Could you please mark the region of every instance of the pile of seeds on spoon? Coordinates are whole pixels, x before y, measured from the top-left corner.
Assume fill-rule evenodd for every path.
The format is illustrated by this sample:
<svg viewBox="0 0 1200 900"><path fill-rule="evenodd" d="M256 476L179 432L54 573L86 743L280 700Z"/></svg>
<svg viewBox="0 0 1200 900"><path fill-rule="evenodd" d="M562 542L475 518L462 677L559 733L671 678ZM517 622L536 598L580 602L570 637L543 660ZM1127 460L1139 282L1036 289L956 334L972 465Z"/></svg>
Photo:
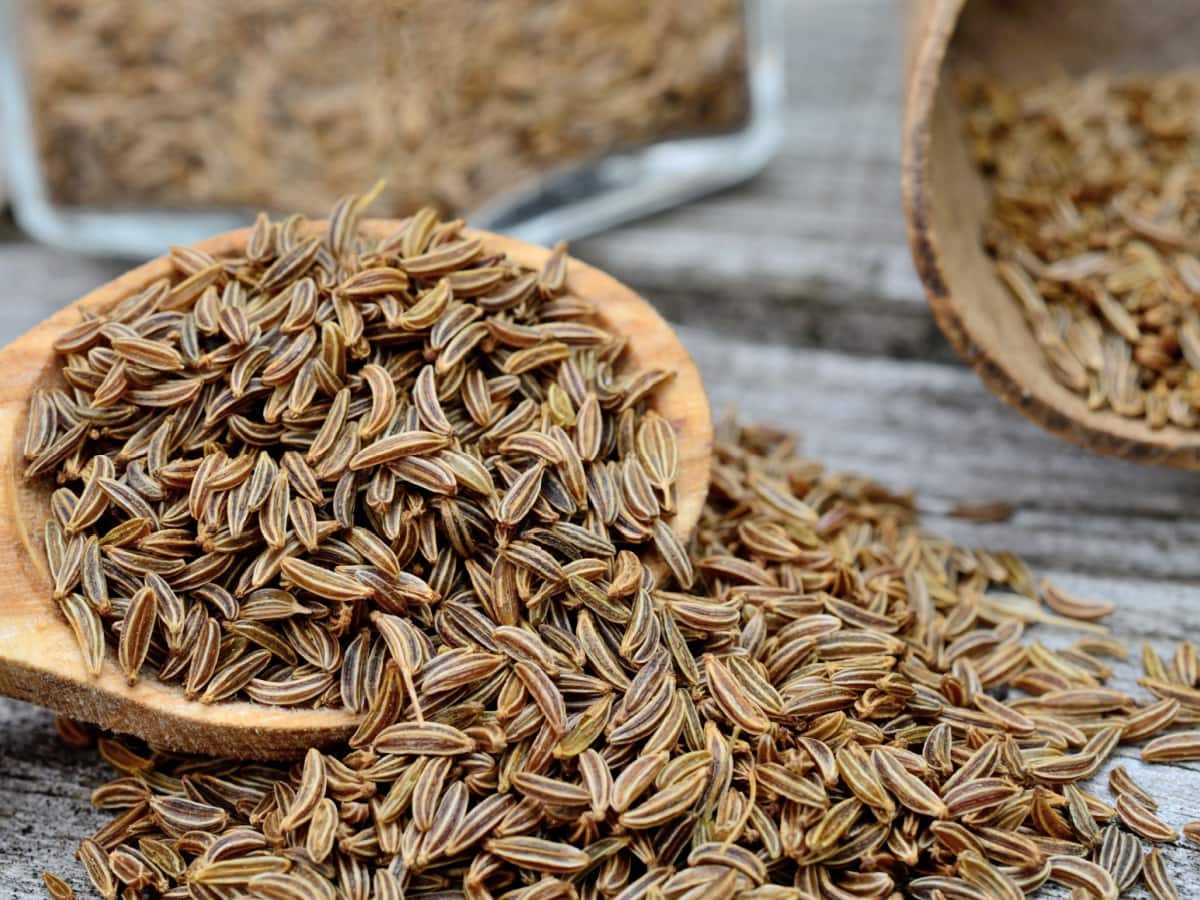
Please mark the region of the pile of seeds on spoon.
<svg viewBox="0 0 1200 900"><path fill-rule="evenodd" d="M461 651L443 661L442 678L426 677L423 703L434 710L457 687L504 673L504 657L468 652L479 636L523 621L569 631L576 607L602 619L624 618L639 573L627 548L653 542L684 583L692 579L686 558L669 525L677 460L673 432L662 418L641 408L644 399L670 372L620 372L625 341L592 323L588 302L565 291L565 245L537 273L486 253L480 239L424 210L379 242L364 242L354 233L363 198L348 198L333 211L327 235L300 236L298 217L275 225L261 217L241 258L218 260L199 250L175 248L175 273L58 338L66 386L34 396L25 448L30 476L53 470L61 486L53 493L45 544L55 595L77 635L91 670L99 671L107 638L131 683L145 667L206 703L235 697L276 704L388 709L388 662L401 667L413 702L412 680L443 644Z"/></svg>
<svg viewBox="0 0 1200 900"><path fill-rule="evenodd" d="M457 226L419 214L375 246L355 237L356 201L336 210L327 236L307 243L293 222L257 225L246 259L214 261L180 250L176 278L63 338L69 389L35 399L28 445L32 471L57 473L48 548L58 598L95 666L110 640L125 671L178 681L197 699L340 705L365 713L347 744L310 752L294 766L182 757L103 737L98 750L120 775L92 798L117 816L80 846L79 859L102 896L322 898L610 898L1021 897L1049 880L1107 898L1142 878L1157 896L1171 896L1163 857L1142 845L1178 837L1126 771L1111 771L1112 805L1083 787L1122 741L1149 740L1148 760L1200 759L1200 732L1161 732L1200 721L1200 666L1190 643L1169 664L1146 654L1148 703L1106 686L1105 655L1124 653L1094 622L1112 609L1041 584L1011 555L969 550L920 531L910 501L866 480L826 473L772 429L720 427L711 490L695 538L683 549L669 535L676 453L670 428L641 404L662 375L621 370L618 340L598 330L563 279L563 250L538 274L469 254ZM1077 624L1086 635L1070 649L1053 651L1024 633L1030 623ZM667 566L645 567L639 552L654 545ZM88 730L63 722L64 737L86 745ZM186 393L147 414L146 399Z"/></svg>
<svg viewBox="0 0 1200 900"><path fill-rule="evenodd" d="M1100 76L1016 88L982 81L963 84L973 157L990 182L993 208L982 239L1002 280L1020 303L1055 379L1085 397L1091 409L1108 409L1158 428L1170 423L1188 429L1200 423L1200 276L1200 167L1197 155L1200 139L1194 110L1200 100L1200 80L1192 73L1116 81Z"/></svg>

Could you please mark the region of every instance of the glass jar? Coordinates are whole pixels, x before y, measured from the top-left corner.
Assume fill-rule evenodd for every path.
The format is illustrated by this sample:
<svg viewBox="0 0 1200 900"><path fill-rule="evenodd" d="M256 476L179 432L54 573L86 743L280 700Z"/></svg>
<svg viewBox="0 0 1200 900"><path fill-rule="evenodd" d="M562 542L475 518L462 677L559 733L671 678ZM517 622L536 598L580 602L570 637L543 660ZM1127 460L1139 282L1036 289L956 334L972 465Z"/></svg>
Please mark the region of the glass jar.
<svg viewBox="0 0 1200 900"><path fill-rule="evenodd" d="M37 240L82 252L145 257L245 223L257 208L320 214L342 193L361 193L381 178L386 185L370 214L395 217L430 203L480 226L539 243L576 238L744 180L764 167L781 138L783 95L780 0L405 0L241 0L0 0L0 111L9 197L18 223Z"/></svg>

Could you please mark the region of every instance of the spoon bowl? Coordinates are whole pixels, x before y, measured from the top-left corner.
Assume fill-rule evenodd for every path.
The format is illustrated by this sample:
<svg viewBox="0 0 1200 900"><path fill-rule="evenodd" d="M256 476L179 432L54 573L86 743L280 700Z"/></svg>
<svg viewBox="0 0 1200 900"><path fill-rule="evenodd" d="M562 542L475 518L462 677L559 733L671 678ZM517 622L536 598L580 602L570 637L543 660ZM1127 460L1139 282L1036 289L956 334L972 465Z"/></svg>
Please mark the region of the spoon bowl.
<svg viewBox="0 0 1200 900"><path fill-rule="evenodd" d="M1188 5L1166 0L950 0L917 0L909 22L910 53L902 154L904 195L911 249L934 315L952 345L973 366L990 390L1012 407L1061 437L1090 449L1131 460L1200 469L1200 429L1184 429L1171 425L1158 429L1108 410L1089 410L1085 398L1061 385L1052 375L1016 301L999 280L979 240L989 207L987 187L971 160L956 84L964 75L1020 85L1099 72L1120 76L1184 68L1197 64L1200 19Z"/></svg>
<svg viewBox="0 0 1200 900"><path fill-rule="evenodd" d="M288 758L350 735L358 718L344 710L287 708L241 701L208 704L186 699L181 688L146 676L129 686L110 651L99 677L88 674L72 631L51 598L51 584L41 536L49 511L50 479L25 482L21 447L30 396L35 389L59 383L61 366L52 345L59 334L79 322L82 312L105 310L174 271L170 259L161 256L82 297L0 351L0 609L0 694L34 703L114 731L133 734L165 749L246 758ZM679 446L678 503L672 527L685 542L698 521L709 484L713 422L698 370L671 328L644 299L603 272L571 258L567 270L567 289L595 305L601 326L628 337L627 364L631 371L653 367L675 371L674 379L655 393L650 403L675 429ZM520 265L540 270L550 250L481 231L471 233L483 239L486 254L502 253ZM217 257L235 255L244 248L249 228L218 235L196 246ZM360 233L377 237L394 232L399 222L369 219L360 225ZM304 234L323 234L326 223L314 220L301 228Z"/></svg>

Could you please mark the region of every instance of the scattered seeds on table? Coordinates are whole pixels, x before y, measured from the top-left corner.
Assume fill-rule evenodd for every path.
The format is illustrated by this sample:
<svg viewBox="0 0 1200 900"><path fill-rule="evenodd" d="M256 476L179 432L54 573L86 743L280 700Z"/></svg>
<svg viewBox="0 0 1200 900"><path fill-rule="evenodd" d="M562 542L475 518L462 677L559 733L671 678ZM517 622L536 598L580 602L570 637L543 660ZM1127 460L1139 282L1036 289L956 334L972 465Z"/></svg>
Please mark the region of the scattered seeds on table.
<svg viewBox="0 0 1200 900"><path fill-rule="evenodd" d="M169 881L229 890L350 892L381 883L416 897L481 885L493 894L561 881L581 892L636 895L645 885L714 885L780 897L841 891L857 896L1021 896L1049 880L1104 898L1131 887L1151 862L1133 828L1151 840L1169 840L1171 829L1122 766L1110 770L1116 810L1083 789L1132 721L1163 704L1106 688L1082 656L1060 659L1024 634L1038 590L1018 566L989 565L994 557L921 532L910 499L860 478L831 474L795 455L792 439L771 430L722 424L718 431L714 484L688 555L696 578L690 590L642 565L619 533L599 557L559 558L568 529L548 543L539 535L557 523L539 522L487 581L470 555L461 562L460 588L437 600L403 576L398 542L359 523L322 538L381 567L380 583L396 582L373 615L347 631L338 683L367 718L350 745L316 751L294 766L188 758L100 741L124 775L96 801L123 814L97 840L109 851L151 840L175 850L184 865ZM279 621L311 625L321 597L256 587L241 602L265 628ZM994 688L1040 672L1054 678L1041 695L997 700L982 691L983 671ZM781 558L758 553L772 527L791 535L798 547ZM495 468L496 485L515 484L522 472ZM314 648L295 631L297 660ZM887 871L864 869L867 858L888 859ZM766 477L780 487L764 495L755 489ZM468 523L478 545L488 533Z"/></svg>
<svg viewBox="0 0 1200 900"><path fill-rule="evenodd" d="M668 424L645 408L664 375L624 371L621 339L605 333L572 288L562 249L543 272L524 271L425 211L377 243L357 236L362 204L350 197L334 211L324 238L306 238L298 220L260 220L245 256L216 261L195 250L174 250L176 273L62 339L65 383L36 399L27 439L32 473L58 476L45 547L57 599L93 667L113 654L127 675L175 681L196 700L344 706L363 714L355 736L290 766L183 757L102 736L97 749L120 773L93 801L117 816L80 847L79 860L104 896L133 883L153 895L379 896L637 896L645 892L763 896L1022 896L1049 880L1103 897L1161 872L1134 835L1165 842L1177 834L1123 768L1112 770L1113 808L1085 788L1124 740L1151 738L1146 758L1178 759L1192 734L1162 731L1195 720L1194 649L1143 656L1149 700L1105 686L1113 650L1096 622L1111 606L1040 586L1013 556L966 548L920 530L911 499L862 478L825 472L773 428L719 425L711 489L695 535L684 545L670 529L679 452ZM1078 627L1085 642L1054 650L1025 632L1043 622ZM85 744L87 730L62 727L69 740Z"/></svg>

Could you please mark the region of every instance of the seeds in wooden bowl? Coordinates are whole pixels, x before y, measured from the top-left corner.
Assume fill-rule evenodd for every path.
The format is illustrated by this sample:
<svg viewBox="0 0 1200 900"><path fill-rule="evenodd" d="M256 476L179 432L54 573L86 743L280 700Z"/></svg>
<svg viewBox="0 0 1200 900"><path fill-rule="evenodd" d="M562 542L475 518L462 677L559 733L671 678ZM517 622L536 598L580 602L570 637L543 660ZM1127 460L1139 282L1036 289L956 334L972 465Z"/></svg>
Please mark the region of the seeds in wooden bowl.
<svg viewBox="0 0 1200 900"><path fill-rule="evenodd" d="M1200 81L1191 73L1114 81L1098 76L1020 88L975 81L962 86L968 105L967 127L974 158L990 185L992 217L983 234L985 249L995 258L997 274L1020 304L1054 378L1085 398L1089 408L1144 420L1155 429L1170 424L1190 429L1200 421L1200 241L1195 237L1200 220L1200 171L1194 151L1199 137L1193 112L1200 101Z"/></svg>
<svg viewBox="0 0 1200 900"><path fill-rule="evenodd" d="M968 549L920 530L910 499L862 478L833 474L796 455L793 440L771 428L719 428L713 483L695 540L685 551L695 579L689 588L669 573L657 579L619 535L612 569L576 594L555 594L541 622L523 605L514 624L491 619L491 608L467 596L441 601L432 628L417 615L372 617L345 656L382 675L362 681L367 709L362 728L346 745L316 750L292 766L182 757L103 737L98 748L120 776L92 799L119 815L81 846L80 858L102 892L118 882L165 896L408 897L888 897L1022 897L1050 881L1095 897L1114 897L1144 874L1151 891L1167 890L1165 868L1122 823L1131 820L1153 840L1167 838L1152 803L1125 770L1113 770L1114 807L1088 785L1127 733L1149 739L1195 715L1194 646L1183 644L1169 667L1152 651L1145 655L1148 690L1177 697L1147 701L1105 686L1103 655L1114 651L1093 616L1101 604L1074 599L1089 616L1075 621L1051 609L1027 568L1010 554ZM1078 627L1090 635L1071 649L1052 651L1026 629L1043 622Z"/></svg>
<svg viewBox="0 0 1200 900"><path fill-rule="evenodd" d="M484 251L481 239L423 209L382 241L356 234L362 198L339 202L324 235L306 236L297 217L275 224L260 216L242 257L217 259L190 247L172 250L176 272L59 336L63 384L46 388L33 399L24 446L29 475L57 478L44 538L54 597L77 636L89 669L99 671L107 642L131 683L148 670L205 703L237 698L278 705L339 706L360 712L398 700L383 689L396 665L413 708L435 711L462 685L480 679L498 689L512 659L554 660L543 644L504 646L488 636L483 656L464 652L473 636L520 626L573 634L576 609L591 609L601 621L629 618L625 602L642 576L619 550L656 546L684 584L690 580L685 553L671 529L677 460L674 431L644 403L670 372L623 370L625 339L600 328L588 302L567 290L565 246L559 246L539 273ZM454 647L460 656L446 658L421 682L423 664ZM390 720L400 709L380 706L374 716ZM552 684L543 695L560 704Z"/></svg>

